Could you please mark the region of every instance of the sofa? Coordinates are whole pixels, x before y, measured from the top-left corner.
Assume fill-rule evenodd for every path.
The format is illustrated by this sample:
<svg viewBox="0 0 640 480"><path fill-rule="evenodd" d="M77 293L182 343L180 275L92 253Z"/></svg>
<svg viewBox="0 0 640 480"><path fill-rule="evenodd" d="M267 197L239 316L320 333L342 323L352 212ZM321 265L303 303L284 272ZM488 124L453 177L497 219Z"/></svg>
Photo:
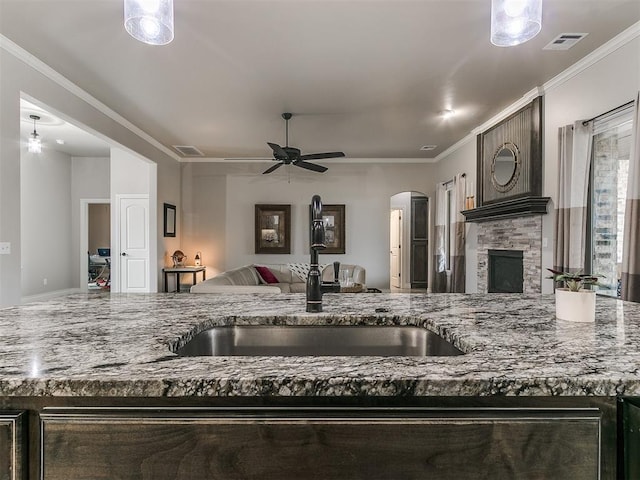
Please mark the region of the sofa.
<svg viewBox="0 0 640 480"><path fill-rule="evenodd" d="M309 268L309 264L299 264L262 264L248 265L226 271L191 287L190 293L304 293L306 289L306 278ZM358 265L341 265L340 270L346 269L351 273L353 282L364 285L366 273L364 268ZM333 263L322 267L322 280L328 282L333 281L334 277L333 270Z"/></svg>

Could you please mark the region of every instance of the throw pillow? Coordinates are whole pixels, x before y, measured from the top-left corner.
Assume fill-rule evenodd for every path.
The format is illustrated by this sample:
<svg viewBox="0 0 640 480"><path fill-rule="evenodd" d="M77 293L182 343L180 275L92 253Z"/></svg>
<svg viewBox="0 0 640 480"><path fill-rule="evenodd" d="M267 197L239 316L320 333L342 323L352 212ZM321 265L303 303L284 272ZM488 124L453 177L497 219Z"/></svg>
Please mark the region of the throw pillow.
<svg viewBox="0 0 640 480"><path fill-rule="evenodd" d="M253 265L256 270L263 283L270 284L279 283L278 280L268 267Z"/></svg>
<svg viewBox="0 0 640 480"><path fill-rule="evenodd" d="M288 263L287 266L293 273L296 276L302 281L305 282L308 276L310 268L310 264L306 263ZM326 264L319 265L320 272L325 268Z"/></svg>

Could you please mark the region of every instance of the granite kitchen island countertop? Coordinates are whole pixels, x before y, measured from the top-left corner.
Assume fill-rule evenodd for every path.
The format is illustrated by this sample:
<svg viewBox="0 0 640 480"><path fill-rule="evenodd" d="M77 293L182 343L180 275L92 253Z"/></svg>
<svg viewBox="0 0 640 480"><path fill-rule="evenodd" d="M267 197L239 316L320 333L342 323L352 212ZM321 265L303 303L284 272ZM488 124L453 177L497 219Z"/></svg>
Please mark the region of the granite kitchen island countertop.
<svg viewBox="0 0 640 480"><path fill-rule="evenodd" d="M205 397L270 396L282 397L317 396L592 396L640 395L640 305L598 296L596 324L580 324L555 320L553 295L492 294L325 294L323 314L305 314L305 297L301 294L223 295L157 294L75 294L49 301L0 309L0 396ZM432 357L179 357L173 351L199 332L214 325L265 324L321 325L326 324L418 325L440 334L466 353L458 356Z"/></svg>

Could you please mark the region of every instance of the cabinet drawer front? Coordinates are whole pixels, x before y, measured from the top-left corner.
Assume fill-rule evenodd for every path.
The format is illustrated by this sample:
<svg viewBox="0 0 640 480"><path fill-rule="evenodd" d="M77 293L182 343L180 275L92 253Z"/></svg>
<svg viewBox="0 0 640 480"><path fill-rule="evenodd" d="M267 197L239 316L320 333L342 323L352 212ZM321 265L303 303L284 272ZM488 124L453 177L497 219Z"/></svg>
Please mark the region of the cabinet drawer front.
<svg viewBox="0 0 640 480"><path fill-rule="evenodd" d="M273 479L281 480L322 479L456 479L534 479L598 478L600 420L597 413L555 416L526 412L498 412L458 415L447 412L420 414L371 415L365 412L340 414L323 412L298 414L216 414L208 412L149 412L122 411L43 413L41 424L43 478L47 480L61 479L222 479L226 480Z"/></svg>
<svg viewBox="0 0 640 480"><path fill-rule="evenodd" d="M12 412L0 411L0 480L21 480L26 477L25 462L24 454L25 455L23 423L24 413L20 412Z"/></svg>

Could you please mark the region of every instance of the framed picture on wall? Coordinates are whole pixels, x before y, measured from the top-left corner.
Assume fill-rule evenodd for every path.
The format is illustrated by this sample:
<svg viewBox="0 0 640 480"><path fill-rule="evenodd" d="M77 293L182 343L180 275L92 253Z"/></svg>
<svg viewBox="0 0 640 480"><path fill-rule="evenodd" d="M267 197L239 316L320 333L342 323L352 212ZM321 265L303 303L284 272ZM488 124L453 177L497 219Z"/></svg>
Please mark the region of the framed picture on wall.
<svg viewBox="0 0 640 480"><path fill-rule="evenodd" d="M176 237L176 206L164 202L164 237Z"/></svg>
<svg viewBox="0 0 640 480"><path fill-rule="evenodd" d="M277 205L255 204L255 254L290 254L291 248L291 205Z"/></svg>
<svg viewBox="0 0 640 480"><path fill-rule="evenodd" d="M326 249L320 251L320 253L339 254L345 254L346 250L345 235L345 204L323 204L322 209L322 214L325 232L325 241ZM309 206L310 222L310 234L311 236L312 216L311 206Z"/></svg>

